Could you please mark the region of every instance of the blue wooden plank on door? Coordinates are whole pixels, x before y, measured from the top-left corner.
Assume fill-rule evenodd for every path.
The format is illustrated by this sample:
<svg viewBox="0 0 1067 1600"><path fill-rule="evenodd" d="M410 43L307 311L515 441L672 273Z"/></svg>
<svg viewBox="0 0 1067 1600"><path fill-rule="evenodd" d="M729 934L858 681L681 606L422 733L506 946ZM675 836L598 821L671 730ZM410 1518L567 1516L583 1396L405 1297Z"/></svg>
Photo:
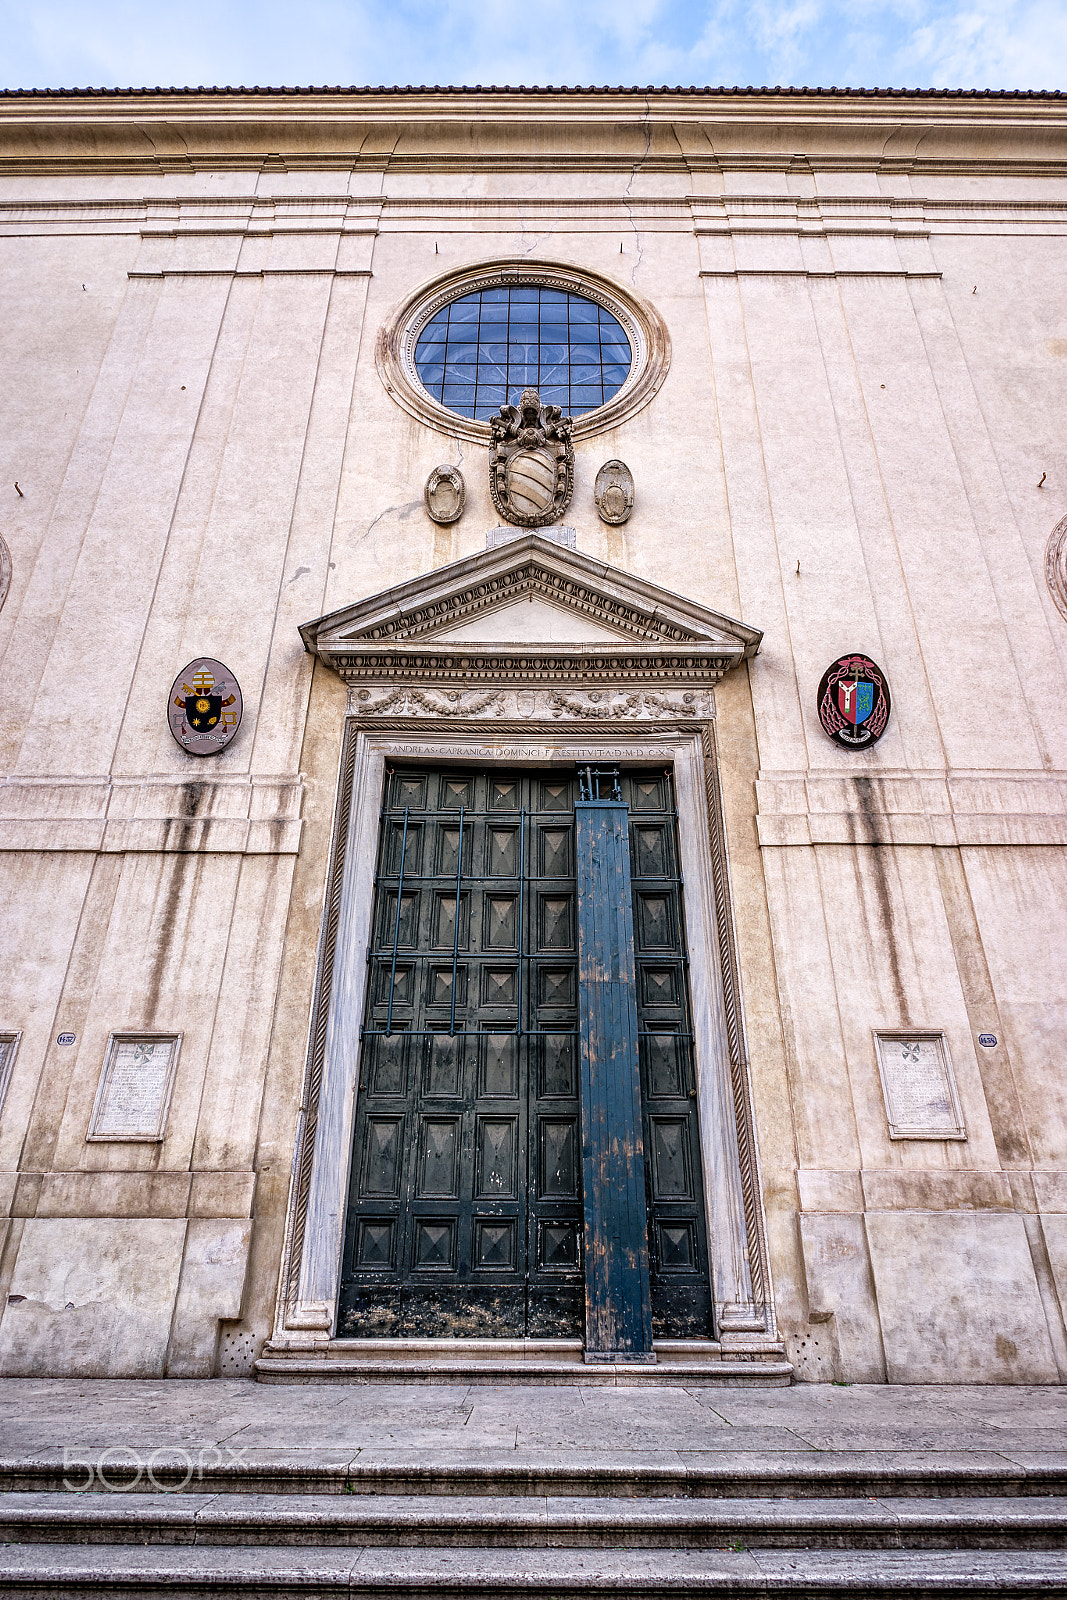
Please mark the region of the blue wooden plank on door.
<svg viewBox="0 0 1067 1600"><path fill-rule="evenodd" d="M585 1360L654 1362L652 1338L633 927L626 805L617 801L587 800L576 802L576 844L579 974L579 1010L584 1197L586 1309Z"/></svg>

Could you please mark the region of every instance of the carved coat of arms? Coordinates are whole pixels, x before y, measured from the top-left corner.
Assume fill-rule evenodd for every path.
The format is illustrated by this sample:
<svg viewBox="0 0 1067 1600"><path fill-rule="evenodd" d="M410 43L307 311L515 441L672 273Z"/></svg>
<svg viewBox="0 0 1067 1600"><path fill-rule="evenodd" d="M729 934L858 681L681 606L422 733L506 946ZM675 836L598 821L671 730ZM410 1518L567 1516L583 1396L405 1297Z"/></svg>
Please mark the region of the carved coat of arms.
<svg viewBox="0 0 1067 1600"><path fill-rule="evenodd" d="M493 442L490 459L490 491L496 509L507 522L529 528L545 526L559 519L569 503L573 490L573 449L571 441L572 422L557 406L543 405L536 389L524 389L517 406L505 404L490 422Z"/></svg>

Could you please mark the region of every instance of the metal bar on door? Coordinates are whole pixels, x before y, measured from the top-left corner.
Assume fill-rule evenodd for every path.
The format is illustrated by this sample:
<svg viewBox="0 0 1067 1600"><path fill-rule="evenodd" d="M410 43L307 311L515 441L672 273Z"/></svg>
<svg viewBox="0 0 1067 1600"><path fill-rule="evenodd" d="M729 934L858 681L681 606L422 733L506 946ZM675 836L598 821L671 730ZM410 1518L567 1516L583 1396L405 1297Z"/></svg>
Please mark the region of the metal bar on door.
<svg viewBox="0 0 1067 1600"><path fill-rule="evenodd" d="M517 987L517 1014L516 1033L521 1037L523 1033L523 966L524 944L524 899L525 877L525 825L526 811L524 806L520 814L520 864L518 914L518 964Z"/></svg>
<svg viewBox="0 0 1067 1600"><path fill-rule="evenodd" d="M456 989L458 962L458 952L460 921L460 893L462 877L462 858L464 823L464 807L460 806L459 829L454 924L454 940L451 997L450 1025L449 1036L454 1038L455 1032Z"/></svg>
<svg viewBox="0 0 1067 1600"><path fill-rule="evenodd" d="M402 902L402 897L408 829L409 808L405 806L401 858L400 863L396 915L395 920L386 1032L386 1036L391 1036L391 1028L399 932Z"/></svg>

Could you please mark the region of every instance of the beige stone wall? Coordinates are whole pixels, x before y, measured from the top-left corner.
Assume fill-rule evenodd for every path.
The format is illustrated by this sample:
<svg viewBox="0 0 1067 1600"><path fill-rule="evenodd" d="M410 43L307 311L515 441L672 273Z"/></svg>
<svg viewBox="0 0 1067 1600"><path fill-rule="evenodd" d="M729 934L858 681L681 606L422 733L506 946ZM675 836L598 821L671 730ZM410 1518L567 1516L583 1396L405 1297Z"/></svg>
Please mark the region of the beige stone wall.
<svg viewBox="0 0 1067 1600"><path fill-rule="evenodd" d="M0 1372L203 1372L270 1332L304 1062L344 707L344 687L304 655L296 624L482 548L493 525L484 449L421 426L387 395L373 359L376 332L411 289L457 266L512 257L596 269L652 302L669 327L672 367L656 399L617 430L578 441L572 508L579 549L765 630L762 653L717 690L718 732L747 1031L779 1323L800 1378L1051 1381L1067 1377L1067 1092L1065 1088L1067 725L1063 714L1067 629L1043 582L1044 542L1066 508L1067 118L1060 101L451 97L0 101L0 531L13 553L12 585L0 617L0 1030L23 1033L0 1123L0 1193L8 1218L0 1262ZM89 1144L84 1137L110 1031L180 1030L180 1066L163 1144ZM890 1141L872 1030L943 1029L967 1122L966 1142ZM222 658L241 681L246 712L237 740L211 762L184 756L165 727L166 693L179 668L200 653ZM865 756L832 746L814 715L819 674L844 649L864 649L887 670L895 701L888 735ZM600 524L591 497L596 469L617 455L634 471L637 505L624 528ZM435 528L421 502L428 471L448 460L465 472L468 509L453 528Z"/></svg>

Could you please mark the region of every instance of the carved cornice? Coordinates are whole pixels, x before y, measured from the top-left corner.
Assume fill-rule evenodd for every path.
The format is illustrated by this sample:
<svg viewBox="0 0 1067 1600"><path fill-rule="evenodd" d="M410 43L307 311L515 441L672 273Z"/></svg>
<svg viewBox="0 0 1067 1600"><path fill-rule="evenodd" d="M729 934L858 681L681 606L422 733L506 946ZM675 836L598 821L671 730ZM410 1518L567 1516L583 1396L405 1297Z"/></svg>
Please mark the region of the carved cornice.
<svg viewBox="0 0 1067 1600"><path fill-rule="evenodd" d="M468 684L520 683L532 686L549 683L564 683L600 685L647 681L655 683L687 681L713 683L741 659L740 653L718 654L690 645L690 653L588 651L582 648L564 654L558 646L548 652L526 645L520 649L488 648L475 653L430 655L423 652L317 652L346 682L399 681L433 684Z"/></svg>
<svg viewBox="0 0 1067 1600"><path fill-rule="evenodd" d="M751 170L790 172L807 157L830 170L983 174L1002 171L1054 177L1065 169L1067 130L1063 95L1054 91L991 92L699 87L647 89L333 87L310 88L0 91L0 169L30 173L187 173L225 168L269 174L289 169L349 172L612 171L634 173Z"/></svg>

